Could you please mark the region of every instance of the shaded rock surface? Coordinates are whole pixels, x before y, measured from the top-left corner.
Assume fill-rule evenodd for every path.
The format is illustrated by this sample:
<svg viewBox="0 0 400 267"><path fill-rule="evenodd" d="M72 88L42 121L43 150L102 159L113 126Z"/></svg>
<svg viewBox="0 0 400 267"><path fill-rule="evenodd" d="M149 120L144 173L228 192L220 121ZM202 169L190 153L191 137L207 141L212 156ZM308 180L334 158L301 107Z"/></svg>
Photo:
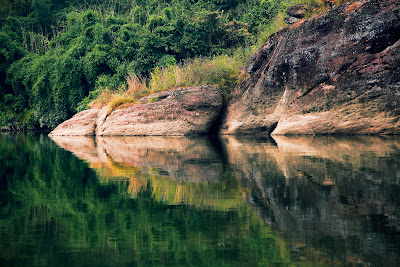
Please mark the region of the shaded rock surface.
<svg viewBox="0 0 400 267"><path fill-rule="evenodd" d="M50 135L80 135L84 136L93 135L102 135L106 136L121 135L197 135L206 134L213 130L214 123L219 117L224 104L224 100L221 93L212 86L196 86L187 88L180 88L148 96L141 99L138 104L128 107L115 110L108 115L107 108L86 110L59 125Z"/></svg>
<svg viewBox="0 0 400 267"><path fill-rule="evenodd" d="M286 17L284 20L285 23L288 24L292 24L296 23L299 19L294 17L288 16L290 17Z"/></svg>
<svg viewBox="0 0 400 267"><path fill-rule="evenodd" d="M326 13L284 29L271 36L267 41L252 57L242 71L252 75L235 89L234 96L228 107L221 134L383 134L400 134L400 2L389 0L371 0L365 1L353 2L333 8Z"/></svg>

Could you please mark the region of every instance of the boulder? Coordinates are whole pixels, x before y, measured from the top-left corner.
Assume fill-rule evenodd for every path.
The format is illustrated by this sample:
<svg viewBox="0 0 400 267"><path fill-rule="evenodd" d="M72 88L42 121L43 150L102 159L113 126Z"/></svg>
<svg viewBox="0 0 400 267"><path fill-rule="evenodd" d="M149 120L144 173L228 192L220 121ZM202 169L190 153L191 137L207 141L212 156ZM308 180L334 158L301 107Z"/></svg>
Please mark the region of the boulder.
<svg viewBox="0 0 400 267"><path fill-rule="evenodd" d="M288 7L286 11L286 14L291 17L298 18L304 18L308 10L307 6L303 4L299 4L301 5L296 5Z"/></svg>
<svg viewBox="0 0 400 267"><path fill-rule="evenodd" d="M70 119L62 123L55 128L49 135L52 136L91 136L95 135L96 121L101 110L102 109L90 109L81 112L77 114Z"/></svg>
<svg viewBox="0 0 400 267"><path fill-rule="evenodd" d="M101 135L105 136L126 135L140 136L145 135L165 135L174 136L207 134L212 131L217 127L214 123L219 119L224 103L223 95L215 88L211 86L194 86L196 87L180 88L150 95L139 100L137 104L128 107L116 109L110 113L107 107L100 109L90 109L79 113L70 119L62 123L49 134L52 136L80 136Z"/></svg>
<svg viewBox="0 0 400 267"><path fill-rule="evenodd" d="M137 136L146 135L161 135L170 136L207 134L213 129L214 123L219 117L224 104L223 96L218 90L211 86L194 86L196 87L180 88L151 95L141 99L138 104L126 108L114 110L97 129L97 135L107 136L116 135L133 135Z"/></svg>
<svg viewBox="0 0 400 267"><path fill-rule="evenodd" d="M346 4L332 8L326 13L286 28L271 36L266 42L250 59L242 71L251 76L236 87L221 128L221 134L400 134L400 2L389 0L365 0Z"/></svg>

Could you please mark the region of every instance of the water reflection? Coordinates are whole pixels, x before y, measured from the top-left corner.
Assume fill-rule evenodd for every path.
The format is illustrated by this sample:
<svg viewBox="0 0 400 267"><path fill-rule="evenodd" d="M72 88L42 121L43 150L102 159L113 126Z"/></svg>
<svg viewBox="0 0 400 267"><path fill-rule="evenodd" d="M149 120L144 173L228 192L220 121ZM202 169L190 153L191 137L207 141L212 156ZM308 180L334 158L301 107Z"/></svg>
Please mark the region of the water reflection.
<svg viewBox="0 0 400 267"><path fill-rule="evenodd" d="M127 192L134 198L144 189L150 187L154 198L165 203L174 205L181 204L194 205L198 207L211 207L224 210L237 207L241 204L242 194L245 190L239 190L240 184L232 175L224 162L221 154L216 144L219 140L213 140L206 137L193 138L165 137L97 137L96 139L88 137L51 137L61 147L72 152L77 156L89 162L91 168L95 169L99 177L105 182L109 180L127 181Z"/></svg>
<svg viewBox="0 0 400 267"><path fill-rule="evenodd" d="M225 141L231 166L236 174L246 182L252 193L252 200L262 216L274 229L284 232L293 260L300 261L307 260L308 250L316 251L319 258L330 262L363 263L394 265L399 262L400 242L400 139L392 137L320 137L316 138L302 137L274 137L274 142L256 143L252 140L227 137Z"/></svg>
<svg viewBox="0 0 400 267"><path fill-rule="evenodd" d="M218 180L224 169L222 158L211 139L204 137L194 138L172 137L98 137L94 138L90 137L71 137L55 136L51 138L61 147L72 152L81 159L87 160L92 168L98 169L105 168L112 172L114 167L121 167L120 170L126 170L132 167L138 168L143 173L167 176L179 181L202 182L210 182ZM109 176L119 176L118 171L115 173L110 173Z"/></svg>
<svg viewBox="0 0 400 267"><path fill-rule="evenodd" d="M96 140L84 138L57 140L61 144L97 168L91 170L86 163L59 147L46 136L0 135L0 266L144 266L148 265L163 266L214 266L286 264L290 261L284 242L272 231L242 199L240 184L212 151L217 148L212 141L183 139L172 144L151 142L138 144L132 148L117 147L120 143L108 142L111 146L104 150L107 140ZM194 169L186 170L173 164L191 163ZM203 161L208 157L218 167L207 168ZM220 177L210 179L201 175L219 173ZM148 156L144 158L137 157L135 153ZM157 163L160 158L167 166ZM184 155L190 150L194 155ZM126 153L119 153L125 148Z"/></svg>
<svg viewBox="0 0 400 267"><path fill-rule="evenodd" d="M128 179L128 192L134 197L144 188L152 187L153 196L164 203L173 204L183 203L197 207L225 210L241 207L244 202L253 207L266 224L282 233L290 253L291 260L295 262L350 263L395 265L400 259L400 139L396 137L284 137L279 136L267 139L240 138L228 136L220 139L197 138L127 137L90 139L77 137L69 138L58 137L54 140L57 144L89 162L103 179Z"/></svg>

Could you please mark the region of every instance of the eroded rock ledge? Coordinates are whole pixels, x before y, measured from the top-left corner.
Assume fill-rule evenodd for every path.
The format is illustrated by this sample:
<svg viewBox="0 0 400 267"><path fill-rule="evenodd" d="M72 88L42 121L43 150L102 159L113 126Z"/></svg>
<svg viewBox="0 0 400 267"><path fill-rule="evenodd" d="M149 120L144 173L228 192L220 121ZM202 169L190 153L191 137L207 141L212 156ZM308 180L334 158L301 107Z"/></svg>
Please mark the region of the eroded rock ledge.
<svg viewBox="0 0 400 267"><path fill-rule="evenodd" d="M224 100L222 94L212 86L197 86L195 87L181 88L151 95L140 99L138 104L128 107L115 110L108 115L106 108L100 109L91 109L77 114L72 118L59 125L50 135L78 135L87 136L94 135L107 136L130 135L136 136L151 135L155 136L160 135L170 136L189 135L198 135L207 134L213 130L214 123L219 117L224 104Z"/></svg>

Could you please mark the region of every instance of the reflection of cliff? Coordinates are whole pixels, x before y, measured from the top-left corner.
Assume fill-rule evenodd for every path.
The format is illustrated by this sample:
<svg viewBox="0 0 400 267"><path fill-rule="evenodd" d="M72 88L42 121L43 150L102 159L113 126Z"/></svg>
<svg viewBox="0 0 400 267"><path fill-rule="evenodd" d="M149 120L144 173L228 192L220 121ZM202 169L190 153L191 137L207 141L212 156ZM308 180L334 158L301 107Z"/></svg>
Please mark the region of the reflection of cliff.
<svg viewBox="0 0 400 267"><path fill-rule="evenodd" d="M242 198L241 190L238 190L239 185L225 165L215 145L207 138L163 137L98 137L94 138L88 137L76 137L52 136L53 140L60 146L72 152L80 158L86 160L104 181L116 179L127 182L128 192L134 197L142 191L150 188L156 199L171 204L184 204L208 207L227 209L239 206Z"/></svg>
<svg viewBox="0 0 400 267"><path fill-rule="evenodd" d="M390 183L397 182L400 175L399 163L394 160L394 156L400 154L400 139L391 137L372 137L368 136L354 137L297 137L275 136L272 141L255 143L254 140L243 138L227 137L225 142L227 146L231 165L244 169L248 169L249 161L273 161L286 178L303 177L310 177L317 182L323 185L329 185L335 182L335 176L342 171L361 172L365 174L366 178L373 179L378 182L386 182ZM335 163L332 167L329 163Z"/></svg>
<svg viewBox="0 0 400 267"><path fill-rule="evenodd" d="M400 191L400 139L391 137L366 137L342 138L322 137L318 138L288 137L274 137L274 142L257 142L227 136L226 143L230 165L235 173L246 182L252 193L252 199L260 209L261 215L276 229L285 232L292 247L292 255L299 255L299 259L303 256L301 252L305 245L330 255L336 260L377 263L399 262L400 210L400 199L398 195Z"/></svg>

